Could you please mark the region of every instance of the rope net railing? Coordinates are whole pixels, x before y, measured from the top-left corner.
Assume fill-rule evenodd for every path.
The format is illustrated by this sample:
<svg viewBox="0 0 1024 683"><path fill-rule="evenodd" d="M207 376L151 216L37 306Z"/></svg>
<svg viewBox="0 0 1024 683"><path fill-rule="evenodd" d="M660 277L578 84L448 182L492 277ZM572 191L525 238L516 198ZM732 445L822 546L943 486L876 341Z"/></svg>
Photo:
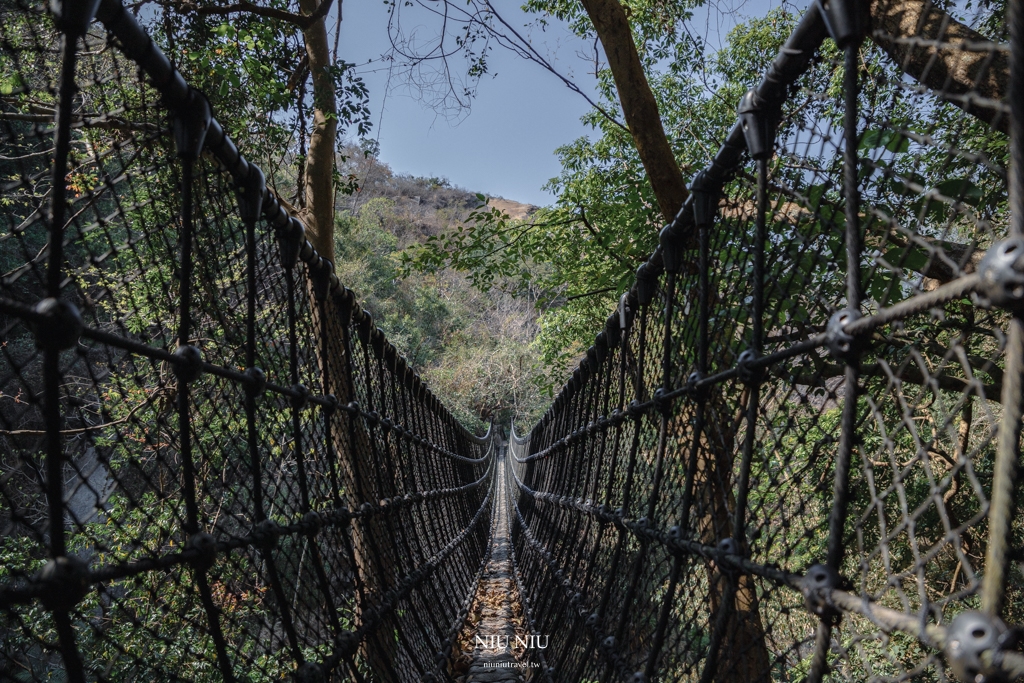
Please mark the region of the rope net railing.
<svg viewBox="0 0 1024 683"><path fill-rule="evenodd" d="M1002 3L841 2L811 3L762 81L740 102L737 123L711 163L693 179L688 200L552 406L527 435L510 439L509 481L516 575L531 628L550 636L545 672L549 681L787 681L1008 680L1024 674L1024 659L1012 634L1023 619L1020 488L1014 485L1021 427L1024 286L1022 176L1009 174L1010 158L1022 160L1021 6L1011 2L1009 28Z"/></svg>
<svg viewBox="0 0 1024 683"><path fill-rule="evenodd" d="M305 238L303 223L286 211L260 169L240 155L199 92L189 86L119 0L62 3L56 15L34 2L11 0L0 3L0 221L0 681L424 681L443 677L449 651L466 616L487 551L495 438L474 436L458 423L407 364Z"/></svg>

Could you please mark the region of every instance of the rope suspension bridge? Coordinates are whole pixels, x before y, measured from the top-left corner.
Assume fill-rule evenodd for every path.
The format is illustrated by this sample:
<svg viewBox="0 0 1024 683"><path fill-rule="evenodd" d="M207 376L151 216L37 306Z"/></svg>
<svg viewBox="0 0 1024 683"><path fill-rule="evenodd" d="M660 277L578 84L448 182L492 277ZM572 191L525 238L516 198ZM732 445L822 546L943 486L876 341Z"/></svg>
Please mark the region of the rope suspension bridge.
<svg viewBox="0 0 1024 683"><path fill-rule="evenodd" d="M0 2L0 203L3 207L0 296L0 681L701 681L1005 681L1024 676L1017 636L1024 619L1024 533L1017 480L1024 387L1024 7L1011 1L1006 39L987 39L985 5L952 8L975 19L939 22L932 4L891 0L898 21L868 24L860 2L812 2L762 80L742 98L735 127L691 184L686 203L544 416L527 432L473 434L452 417L317 252L259 167L245 159L206 103L119 0L56 3L53 10L22 0Z"/></svg>

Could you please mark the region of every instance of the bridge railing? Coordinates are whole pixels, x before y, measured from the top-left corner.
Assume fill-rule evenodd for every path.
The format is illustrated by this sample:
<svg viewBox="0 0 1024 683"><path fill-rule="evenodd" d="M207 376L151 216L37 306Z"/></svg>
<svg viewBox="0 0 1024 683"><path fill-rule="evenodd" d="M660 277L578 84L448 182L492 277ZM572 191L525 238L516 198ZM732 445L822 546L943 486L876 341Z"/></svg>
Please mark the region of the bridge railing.
<svg viewBox="0 0 1024 683"><path fill-rule="evenodd" d="M741 100L736 124L709 165L692 180L689 199L555 401L528 435L511 440L512 534L527 620L551 639L545 654L550 681L819 681L828 673L841 680L1000 680L1024 674L1024 656L1014 647L1010 625L1024 621L1019 558L1022 531L1015 474L1019 457L1024 353L1024 216L1021 172L1010 174L1010 158L1022 160L1021 3L1011 2L1012 53L1002 6L922 3L881 1L874 3L812 2L761 82Z"/></svg>
<svg viewBox="0 0 1024 683"><path fill-rule="evenodd" d="M424 680L443 676L448 652L464 620L487 549L495 439L468 433L421 381L305 237L304 226L277 198L274 181L241 155L200 93L191 87L118 0L60 3L58 16L27 0L13 0L0 6L0 262L0 679L21 681Z"/></svg>

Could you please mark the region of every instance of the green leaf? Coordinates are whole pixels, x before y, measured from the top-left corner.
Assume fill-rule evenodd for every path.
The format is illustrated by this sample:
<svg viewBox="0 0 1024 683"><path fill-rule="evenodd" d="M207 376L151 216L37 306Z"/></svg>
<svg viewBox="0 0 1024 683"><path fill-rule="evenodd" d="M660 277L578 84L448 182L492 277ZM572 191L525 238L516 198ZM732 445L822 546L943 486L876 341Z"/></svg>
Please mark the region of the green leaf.
<svg viewBox="0 0 1024 683"><path fill-rule="evenodd" d="M979 204L983 196L983 190L967 178L964 178L947 180L937 184L934 188L946 197L964 202L975 206Z"/></svg>
<svg viewBox="0 0 1024 683"><path fill-rule="evenodd" d="M874 129L865 131L858 146L860 150L883 148L890 152L897 153L903 153L909 151L910 140L899 132L891 129L883 130Z"/></svg>
<svg viewBox="0 0 1024 683"><path fill-rule="evenodd" d="M880 139L883 131L876 129L864 131L858 146L860 150L873 149L881 146Z"/></svg>
<svg viewBox="0 0 1024 683"><path fill-rule="evenodd" d="M910 146L910 139L898 132L890 130L885 137L887 138L884 143L885 149L894 153L904 153L908 151Z"/></svg>
<svg viewBox="0 0 1024 683"><path fill-rule="evenodd" d="M927 251L919 245L914 244L906 248L898 247L891 249L884 254L884 258L888 263L918 272L922 271L926 266L929 260L929 255Z"/></svg>
<svg viewBox="0 0 1024 683"><path fill-rule="evenodd" d="M807 190L808 204L808 208L813 210L818 208L820 205L822 197L825 192L825 184L817 184L812 186Z"/></svg>

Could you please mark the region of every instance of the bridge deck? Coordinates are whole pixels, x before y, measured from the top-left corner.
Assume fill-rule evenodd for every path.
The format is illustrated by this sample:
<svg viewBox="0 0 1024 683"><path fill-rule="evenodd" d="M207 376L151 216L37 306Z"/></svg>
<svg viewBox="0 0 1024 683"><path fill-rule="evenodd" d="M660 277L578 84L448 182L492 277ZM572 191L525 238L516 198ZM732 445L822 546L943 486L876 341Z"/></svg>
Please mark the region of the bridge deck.
<svg viewBox="0 0 1024 683"><path fill-rule="evenodd" d="M526 633L521 620L522 609L513 583L508 518L508 494L505 477L505 469L502 462L496 469L494 510L489 561L479 586L467 628L469 638L464 639L470 661L468 672L458 680L462 683L521 683L528 680L524 649L516 646L516 636L523 638Z"/></svg>

